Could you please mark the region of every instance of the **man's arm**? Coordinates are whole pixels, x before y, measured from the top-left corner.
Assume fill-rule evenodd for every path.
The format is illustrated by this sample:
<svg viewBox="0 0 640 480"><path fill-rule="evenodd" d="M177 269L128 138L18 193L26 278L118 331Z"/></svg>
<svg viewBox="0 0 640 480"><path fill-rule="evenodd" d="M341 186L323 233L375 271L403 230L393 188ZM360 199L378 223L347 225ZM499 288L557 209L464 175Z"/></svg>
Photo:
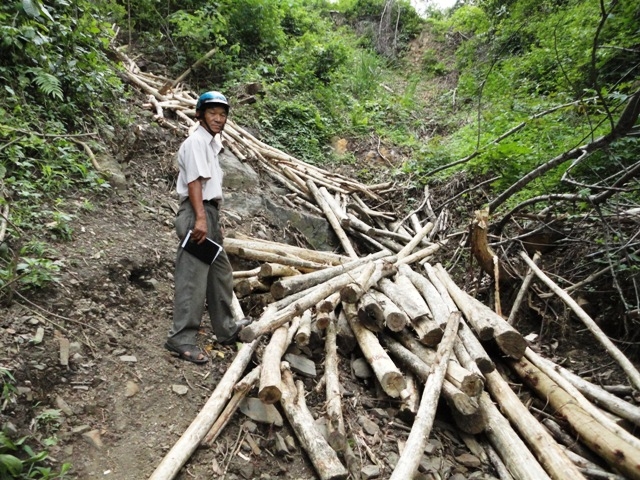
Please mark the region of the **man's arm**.
<svg viewBox="0 0 640 480"><path fill-rule="evenodd" d="M188 191L189 199L195 214L195 224L192 230L191 237L199 244L203 242L207 235L207 223L202 194L202 177L201 177L189 183L188 184Z"/></svg>

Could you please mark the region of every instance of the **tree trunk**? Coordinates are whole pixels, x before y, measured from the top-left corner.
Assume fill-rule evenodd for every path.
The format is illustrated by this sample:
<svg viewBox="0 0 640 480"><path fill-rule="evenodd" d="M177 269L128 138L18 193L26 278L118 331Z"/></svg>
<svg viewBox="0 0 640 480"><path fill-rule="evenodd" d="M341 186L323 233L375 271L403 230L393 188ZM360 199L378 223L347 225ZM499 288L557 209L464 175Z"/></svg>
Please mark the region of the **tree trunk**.
<svg viewBox="0 0 640 480"><path fill-rule="evenodd" d="M456 334L460 317L460 312L455 312L451 315L440 344L438 348L432 374L429 377L425 386L419 409L403 451L397 464L389 480L405 480L413 478L416 473L434 421L439 397Z"/></svg>
<svg viewBox="0 0 640 480"><path fill-rule="evenodd" d="M306 452L318 475L321 480L338 480L345 479L348 473L339 460L335 451L330 447L316 427L314 419L305 402L304 388L301 382L296 386L290 371L286 369L282 372L283 384L283 394L280 402L289 423L292 427L301 445Z"/></svg>
<svg viewBox="0 0 640 480"><path fill-rule="evenodd" d="M368 292L377 302L383 310L383 315L385 324L388 329L393 332L398 332L403 330L410 322L409 318L406 313L399 308L392 300L383 293L373 289Z"/></svg>
<svg viewBox="0 0 640 480"><path fill-rule="evenodd" d="M511 362L515 369L531 388L535 390L543 400L548 402L555 409L556 413L567 421L580 437L581 441L601 457L612 467L632 479L640 479L640 450L635 448L623 441L615 434L600 424L580 406L576 403L574 399L531 363L526 358Z"/></svg>
<svg viewBox="0 0 640 480"><path fill-rule="evenodd" d="M406 384L402 374L381 346L375 334L370 331L360 324L357 318L357 310L354 304L343 303L343 310L363 354L372 368L383 389L390 397L395 398L401 396L401 392L406 388Z"/></svg>

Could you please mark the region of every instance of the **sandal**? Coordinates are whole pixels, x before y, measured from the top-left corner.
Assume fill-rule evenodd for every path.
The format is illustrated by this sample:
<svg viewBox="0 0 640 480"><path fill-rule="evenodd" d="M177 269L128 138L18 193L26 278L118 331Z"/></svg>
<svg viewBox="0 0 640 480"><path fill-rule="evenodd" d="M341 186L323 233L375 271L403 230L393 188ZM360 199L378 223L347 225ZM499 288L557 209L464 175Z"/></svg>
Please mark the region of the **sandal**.
<svg viewBox="0 0 640 480"><path fill-rule="evenodd" d="M172 355L176 356L181 359L197 364L203 364L208 363L209 359L204 353L197 345L187 344L176 346L172 345L168 342L164 343L164 347L172 353ZM199 358L201 354L203 358Z"/></svg>

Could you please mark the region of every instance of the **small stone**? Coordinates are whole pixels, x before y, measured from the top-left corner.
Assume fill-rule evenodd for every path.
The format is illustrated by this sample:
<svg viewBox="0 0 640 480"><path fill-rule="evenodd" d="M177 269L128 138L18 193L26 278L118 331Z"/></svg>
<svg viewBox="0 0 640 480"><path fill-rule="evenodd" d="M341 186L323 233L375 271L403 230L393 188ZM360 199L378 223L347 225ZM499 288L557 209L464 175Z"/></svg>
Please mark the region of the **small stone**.
<svg viewBox="0 0 640 480"><path fill-rule="evenodd" d="M35 344L39 344L42 342L44 335L45 332L43 327L38 327L35 335L33 338L32 342Z"/></svg>
<svg viewBox="0 0 640 480"><path fill-rule="evenodd" d="M25 396L28 401L32 401L33 397L31 388L22 386L18 386L16 389L19 396Z"/></svg>
<svg viewBox="0 0 640 480"><path fill-rule="evenodd" d="M243 462L243 463L239 465L238 470L241 476L246 479L250 480L254 478L254 466L249 462Z"/></svg>
<svg viewBox="0 0 640 480"><path fill-rule="evenodd" d="M275 436L275 451L277 455L283 456L289 454L289 451L287 447L286 443L284 439L280 433L276 433Z"/></svg>
<svg viewBox="0 0 640 480"><path fill-rule="evenodd" d="M375 465L368 465L364 467L363 467L361 471L361 479L364 480L368 480L373 478L377 478L379 477L381 472L379 467Z"/></svg>
<svg viewBox="0 0 640 480"><path fill-rule="evenodd" d="M290 353L285 356L285 360L291 365L291 370L304 376L311 378L315 378L317 373L316 372L316 367L314 362L308 358L300 355Z"/></svg>
<svg viewBox="0 0 640 480"><path fill-rule="evenodd" d="M33 317L29 319L27 323L34 326L40 324L40 323L39 319Z"/></svg>
<svg viewBox="0 0 640 480"><path fill-rule="evenodd" d="M56 407L60 410L68 417L73 416L74 414L73 410L71 408L68 404L62 397L58 396L56 396L55 401Z"/></svg>
<svg viewBox="0 0 640 480"><path fill-rule="evenodd" d="M114 349L112 353L115 356L119 356L125 354L127 350L125 349L120 348L118 349Z"/></svg>
<svg viewBox="0 0 640 480"><path fill-rule="evenodd" d="M274 405L270 405L264 404L259 398L244 398L239 406L241 412L252 420L259 423L273 424L279 427L283 426L283 421L282 417Z"/></svg>
<svg viewBox="0 0 640 480"><path fill-rule="evenodd" d="M72 429L72 433L77 434L82 434L90 430L92 428L88 425L79 425L81 426L77 426Z"/></svg>
<svg viewBox="0 0 640 480"><path fill-rule="evenodd" d="M380 427L374 422L364 415L360 415L358 418L358 422L362 427L365 432L369 435L374 435L380 432Z"/></svg>
<svg viewBox="0 0 640 480"><path fill-rule="evenodd" d="M176 384L172 385L172 391L177 394L180 395L185 395L188 393L189 389L188 387L184 385L183 385Z"/></svg>
<svg viewBox="0 0 640 480"><path fill-rule="evenodd" d="M249 420L248 420L244 422L243 421L242 427L244 431L251 433L255 433L257 430L257 424Z"/></svg>
<svg viewBox="0 0 640 480"><path fill-rule="evenodd" d="M392 470L395 469L399 460L399 455L394 452L388 452L386 456L386 460L387 464L391 467Z"/></svg>
<svg viewBox="0 0 640 480"><path fill-rule="evenodd" d="M468 477L460 473L456 473L450 477L449 476L449 480L467 480L468 478Z"/></svg>
<svg viewBox="0 0 640 480"><path fill-rule="evenodd" d="M287 435L286 437L285 435L285 442L287 446L287 447L290 451L294 451L296 448L295 440L294 439L291 435Z"/></svg>
<svg viewBox="0 0 640 480"><path fill-rule="evenodd" d="M136 356L130 355L123 355L119 357L120 361L124 362L133 363L137 362L137 360Z"/></svg>
<svg viewBox="0 0 640 480"><path fill-rule="evenodd" d="M465 466L471 468L481 468L482 462L475 456L471 454L467 453L463 453L463 454L455 457L456 461Z"/></svg>
<svg viewBox="0 0 640 480"><path fill-rule="evenodd" d="M356 358L352 363L352 367L354 374L357 378L363 379L367 379L372 377L373 373L371 368L368 363L364 358Z"/></svg>
<svg viewBox="0 0 640 480"><path fill-rule="evenodd" d="M137 383L130 380L129 382L128 380L126 385L125 392L125 397L131 397L135 395L140 391L140 387Z"/></svg>
<svg viewBox="0 0 640 480"><path fill-rule="evenodd" d="M16 438L18 434L18 430L16 426L10 421L8 421L3 425L2 430L2 432L6 434L10 439L15 438Z"/></svg>
<svg viewBox="0 0 640 480"><path fill-rule="evenodd" d="M92 430L83 434L83 438L88 441L88 443L94 446L95 448L100 449L104 446L103 445L100 434L99 430Z"/></svg>
<svg viewBox="0 0 640 480"><path fill-rule="evenodd" d="M71 342L69 346L70 355L75 356L81 353L82 351L82 344L79 342Z"/></svg>

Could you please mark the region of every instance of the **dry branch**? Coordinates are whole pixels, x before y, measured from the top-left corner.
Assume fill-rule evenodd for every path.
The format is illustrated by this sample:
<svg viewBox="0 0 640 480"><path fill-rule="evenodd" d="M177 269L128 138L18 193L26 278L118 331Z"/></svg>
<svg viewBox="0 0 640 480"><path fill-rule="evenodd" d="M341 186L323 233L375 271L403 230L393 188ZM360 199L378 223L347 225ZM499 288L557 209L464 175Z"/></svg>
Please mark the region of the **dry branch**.
<svg viewBox="0 0 640 480"><path fill-rule="evenodd" d="M613 357L627 375L633 385L636 389L640 389L640 373L624 354L621 352L596 323L576 302L543 272L537 266L523 251L520 255L539 278L571 308L594 336L604 347L607 352Z"/></svg>

